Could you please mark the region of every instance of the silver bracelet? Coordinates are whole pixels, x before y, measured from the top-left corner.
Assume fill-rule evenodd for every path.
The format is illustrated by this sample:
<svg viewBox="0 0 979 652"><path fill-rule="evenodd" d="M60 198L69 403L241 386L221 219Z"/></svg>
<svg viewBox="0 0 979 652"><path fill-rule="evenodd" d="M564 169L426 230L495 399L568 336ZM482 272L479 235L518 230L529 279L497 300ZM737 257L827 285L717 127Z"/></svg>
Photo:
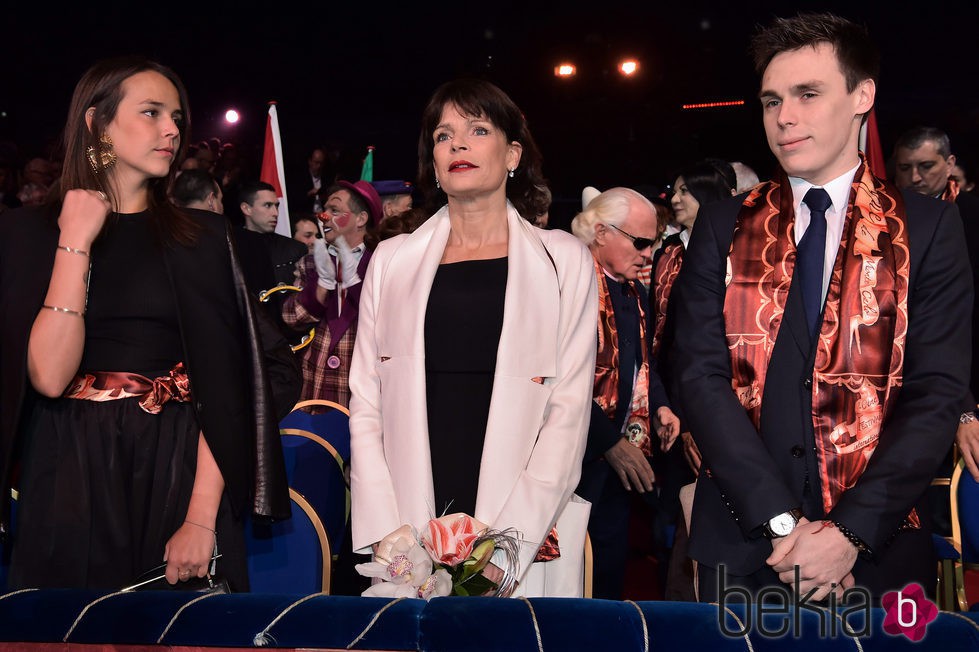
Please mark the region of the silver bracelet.
<svg viewBox="0 0 979 652"><path fill-rule="evenodd" d="M977 421L977 416L976 418L975 412L970 410L965 412L960 415L959 422L961 424L973 423Z"/></svg>
<svg viewBox="0 0 979 652"><path fill-rule="evenodd" d="M503 550L506 560L506 565L502 568L503 576L500 582L495 593L495 597L510 597L518 585L519 561L519 544L513 536L502 536L497 539L497 549Z"/></svg>

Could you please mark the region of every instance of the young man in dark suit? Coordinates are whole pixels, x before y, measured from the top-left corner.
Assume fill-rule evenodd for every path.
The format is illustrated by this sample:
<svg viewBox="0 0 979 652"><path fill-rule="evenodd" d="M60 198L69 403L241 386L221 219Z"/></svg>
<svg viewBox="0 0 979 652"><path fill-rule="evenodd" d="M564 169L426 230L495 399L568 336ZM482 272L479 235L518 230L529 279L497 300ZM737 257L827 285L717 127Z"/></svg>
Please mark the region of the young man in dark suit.
<svg viewBox="0 0 979 652"><path fill-rule="evenodd" d="M752 598L770 586L819 600L857 584L874 598L917 581L931 595L935 591L936 565L923 514L924 494L953 438L968 377L972 283L959 214L953 204L900 190L873 176L858 149L860 125L874 104L878 66L877 50L864 28L831 14L806 14L776 21L756 34L751 45L761 80L760 98L768 143L782 170L750 193L705 207L698 219L673 293L677 302L676 357L683 408L704 461L693 506L689 554L699 562L699 599L717 601L722 586L741 585Z"/></svg>

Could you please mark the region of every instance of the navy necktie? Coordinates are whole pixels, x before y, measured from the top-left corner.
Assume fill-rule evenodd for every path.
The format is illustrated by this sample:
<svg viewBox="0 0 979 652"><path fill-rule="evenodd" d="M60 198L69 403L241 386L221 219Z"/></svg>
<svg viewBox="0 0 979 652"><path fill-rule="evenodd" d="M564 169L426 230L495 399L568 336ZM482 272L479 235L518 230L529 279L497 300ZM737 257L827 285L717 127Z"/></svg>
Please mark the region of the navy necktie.
<svg viewBox="0 0 979 652"><path fill-rule="evenodd" d="M816 337L819 318L822 312L822 293L826 235L826 225L825 212L831 205L830 197L824 189L813 187L806 194L803 201L810 210L811 216L810 223L797 247L796 269L800 276L800 282L807 321L811 337Z"/></svg>

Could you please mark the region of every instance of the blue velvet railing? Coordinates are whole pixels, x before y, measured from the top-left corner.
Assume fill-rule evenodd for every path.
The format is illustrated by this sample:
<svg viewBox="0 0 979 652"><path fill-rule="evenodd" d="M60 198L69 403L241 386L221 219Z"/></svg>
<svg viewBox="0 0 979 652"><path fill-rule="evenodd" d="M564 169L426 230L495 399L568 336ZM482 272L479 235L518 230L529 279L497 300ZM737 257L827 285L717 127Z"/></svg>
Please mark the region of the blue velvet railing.
<svg viewBox="0 0 979 652"><path fill-rule="evenodd" d="M40 590L15 593L0 597L0 649L7 643L49 643L231 647L325 648L390 650L571 651L575 650L656 651L739 650L809 649L820 650L938 650L942 652L979 649L979 613L940 613L920 643L883 632L884 612L874 608L868 634L855 640L836 628L835 635L829 631L830 615L803 611L797 628L775 640L765 633L778 630L778 616L766 616L763 627L755 621L747 636L732 635L748 622L744 607L729 607L721 627L717 605L651 601L634 603L578 599L437 598L431 602L319 595L307 596L262 594L200 595L181 592L144 592L121 594L66 590Z"/></svg>

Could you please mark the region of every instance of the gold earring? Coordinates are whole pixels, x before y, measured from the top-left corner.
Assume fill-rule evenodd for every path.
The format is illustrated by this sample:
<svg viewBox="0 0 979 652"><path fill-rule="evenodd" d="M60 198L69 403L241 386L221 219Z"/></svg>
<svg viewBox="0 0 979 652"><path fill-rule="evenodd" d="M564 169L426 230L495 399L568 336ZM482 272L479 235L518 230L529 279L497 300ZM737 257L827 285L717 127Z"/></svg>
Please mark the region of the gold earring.
<svg viewBox="0 0 979 652"><path fill-rule="evenodd" d="M86 149L86 157L94 173L97 174L100 172L98 161L94 147L90 145Z"/></svg>
<svg viewBox="0 0 979 652"><path fill-rule="evenodd" d="M117 157L113 149L113 142L107 133L103 132L100 138L99 158L103 169L107 169L111 167L116 163Z"/></svg>

